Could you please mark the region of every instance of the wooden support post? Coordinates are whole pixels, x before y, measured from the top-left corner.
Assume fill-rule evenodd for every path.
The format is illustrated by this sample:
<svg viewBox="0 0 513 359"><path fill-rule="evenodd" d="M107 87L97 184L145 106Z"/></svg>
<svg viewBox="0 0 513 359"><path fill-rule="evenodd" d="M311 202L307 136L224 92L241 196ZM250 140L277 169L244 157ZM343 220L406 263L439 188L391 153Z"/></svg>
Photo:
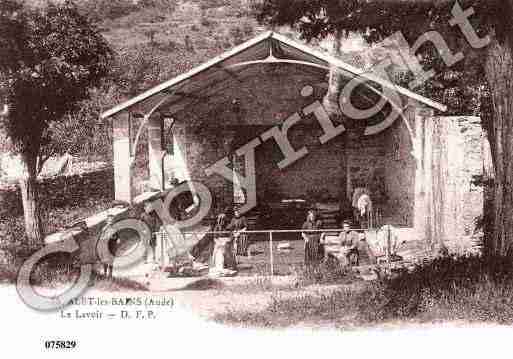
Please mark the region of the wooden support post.
<svg viewBox="0 0 513 359"><path fill-rule="evenodd" d="M150 187L155 190L164 190L164 171L163 160L165 152L163 148L163 122L159 113L155 113L148 119L148 140L149 162L148 160L150 179Z"/></svg>
<svg viewBox="0 0 513 359"><path fill-rule="evenodd" d="M129 112L124 111L119 113L112 119L113 129L113 163L114 171L115 199L132 203L134 195L132 172L131 143L131 121Z"/></svg>
<svg viewBox="0 0 513 359"><path fill-rule="evenodd" d="M273 232L271 231L269 232L270 236L270 258L271 276L275 275L274 274L274 269L273 252Z"/></svg>
<svg viewBox="0 0 513 359"><path fill-rule="evenodd" d="M164 259L165 253L165 248L164 250L165 243L165 239L161 232L160 234L159 232L160 244L160 264L161 268L164 268L165 264L165 257Z"/></svg>
<svg viewBox="0 0 513 359"><path fill-rule="evenodd" d="M428 209L429 194L426 190L430 182L430 171L426 156L426 149L429 145L426 128L427 121L432 121L433 111L427 108L423 105L415 101L411 101L410 106L407 112L408 117L414 127L415 134L413 140L413 154L416 160L415 181L414 204L414 212L413 219L414 227L417 239L421 240L426 239L426 228L428 225L428 217L429 207Z"/></svg>
<svg viewBox="0 0 513 359"><path fill-rule="evenodd" d="M391 261L391 236L390 225L387 225L387 233L386 242L387 242L386 246L386 250L387 264L390 265Z"/></svg>

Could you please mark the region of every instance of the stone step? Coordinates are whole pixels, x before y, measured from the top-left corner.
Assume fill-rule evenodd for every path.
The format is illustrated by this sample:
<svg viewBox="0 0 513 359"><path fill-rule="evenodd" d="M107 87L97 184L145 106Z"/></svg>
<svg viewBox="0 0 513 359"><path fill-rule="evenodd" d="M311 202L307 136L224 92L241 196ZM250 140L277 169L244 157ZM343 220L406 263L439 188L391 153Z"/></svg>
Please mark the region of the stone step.
<svg viewBox="0 0 513 359"><path fill-rule="evenodd" d="M333 224L337 224L337 221L335 220L330 220L320 219L324 222L323 223L327 224L329 223Z"/></svg>
<svg viewBox="0 0 513 359"><path fill-rule="evenodd" d="M339 216L338 215L337 213L328 213L324 214L323 213L319 214L319 217L324 219L328 218L331 219L335 219Z"/></svg>

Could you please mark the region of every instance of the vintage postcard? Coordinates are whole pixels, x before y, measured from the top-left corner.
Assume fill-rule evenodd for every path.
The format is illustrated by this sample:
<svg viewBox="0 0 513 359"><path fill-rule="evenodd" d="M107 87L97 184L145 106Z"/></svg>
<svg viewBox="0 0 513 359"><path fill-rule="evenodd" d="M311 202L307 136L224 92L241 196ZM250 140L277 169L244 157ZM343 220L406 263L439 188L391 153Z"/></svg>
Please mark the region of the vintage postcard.
<svg viewBox="0 0 513 359"><path fill-rule="evenodd" d="M149 355L234 357L351 355L369 357L504 356L513 316L513 0L0 0L0 300L3 326L0 353L47 355Z"/></svg>

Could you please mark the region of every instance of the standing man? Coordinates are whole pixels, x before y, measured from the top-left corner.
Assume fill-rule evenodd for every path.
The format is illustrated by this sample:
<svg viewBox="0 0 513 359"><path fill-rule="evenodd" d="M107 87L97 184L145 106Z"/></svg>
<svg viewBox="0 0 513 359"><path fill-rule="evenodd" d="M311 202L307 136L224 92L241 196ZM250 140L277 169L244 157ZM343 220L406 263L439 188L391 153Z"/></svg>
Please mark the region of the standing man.
<svg viewBox="0 0 513 359"><path fill-rule="evenodd" d="M315 210L309 210L307 214L307 218L302 227L302 229L306 231L301 234L305 242L305 255L304 257L305 265L317 264L320 259L320 240L321 232L307 232L310 230L317 230L321 229L322 225L321 221L316 220Z"/></svg>

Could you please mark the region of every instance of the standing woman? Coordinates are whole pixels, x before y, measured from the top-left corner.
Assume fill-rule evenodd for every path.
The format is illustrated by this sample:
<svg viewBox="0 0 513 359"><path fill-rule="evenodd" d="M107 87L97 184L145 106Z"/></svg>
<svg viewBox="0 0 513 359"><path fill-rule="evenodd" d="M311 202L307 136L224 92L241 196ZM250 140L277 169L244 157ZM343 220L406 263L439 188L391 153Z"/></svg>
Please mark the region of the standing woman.
<svg viewBox="0 0 513 359"><path fill-rule="evenodd" d="M308 232L306 231L301 233L302 237L305 242L305 265L317 264L320 260L320 240L321 232ZM321 221L316 220L315 212L309 209L306 220L302 227L303 230L316 230L321 229Z"/></svg>
<svg viewBox="0 0 513 359"><path fill-rule="evenodd" d="M233 231L233 236L235 241L236 255L245 256L247 255L248 245L248 238L246 233L244 233L247 229L247 221L245 217L241 215L238 209L234 209L234 217L231 221L227 228L229 230Z"/></svg>
<svg viewBox="0 0 513 359"><path fill-rule="evenodd" d="M212 253L209 265L209 273L213 275L222 275L233 274L237 269L237 265L235 255L233 249L233 240L231 237L229 232L226 232L226 217L224 213L218 215L216 224L214 228L214 233L212 237Z"/></svg>
<svg viewBox="0 0 513 359"><path fill-rule="evenodd" d="M226 216L224 213L220 213L217 217L215 227L214 225L213 232L214 232L211 237L211 241L209 245L208 251L210 260L209 262L209 266L215 266L216 250L222 250L223 254L223 263L222 268L224 265L225 249L218 246L216 246L216 239L221 238L224 236L222 232L226 230L227 221L226 220Z"/></svg>

